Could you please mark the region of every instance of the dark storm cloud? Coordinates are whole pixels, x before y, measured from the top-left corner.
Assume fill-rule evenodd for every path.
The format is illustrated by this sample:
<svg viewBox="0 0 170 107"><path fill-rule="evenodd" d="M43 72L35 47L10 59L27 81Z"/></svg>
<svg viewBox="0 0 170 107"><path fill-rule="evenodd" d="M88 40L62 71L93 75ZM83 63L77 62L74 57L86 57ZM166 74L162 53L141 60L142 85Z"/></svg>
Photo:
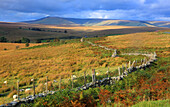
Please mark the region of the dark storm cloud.
<svg viewBox="0 0 170 107"><path fill-rule="evenodd" d="M170 4L169 0L0 0L0 21L19 21L26 20L35 19L47 16L55 16L66 17L85 18L101 18L118 19L139 20L170 20Z"/></svg>
<svg viewBox="0 0 170 107"><path fill-rule="evenodd" d="M97 10L102 9L106 10L121 9L133 9L140 5L140 2L136 2L136 0L114 0L116 1L110 0L2 0L0 6L0 8L4 9L13 10L21 12L57 12L62 11L64 12L72 10L75 11L93 10Z"/></svg>

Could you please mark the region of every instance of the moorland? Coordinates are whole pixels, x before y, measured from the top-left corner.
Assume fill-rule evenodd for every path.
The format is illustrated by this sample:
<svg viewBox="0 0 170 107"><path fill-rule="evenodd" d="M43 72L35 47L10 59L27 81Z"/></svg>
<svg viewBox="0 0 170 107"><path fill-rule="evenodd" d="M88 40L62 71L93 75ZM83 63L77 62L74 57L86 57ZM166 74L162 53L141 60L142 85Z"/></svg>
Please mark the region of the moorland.
<svg viewBox="0 0 170 107"><path fill-rule="evenodd" d="M24 106L98 106L114 106L118 105L123 106L138 106L150 104L153 105L168 106L169 100L169 80L170 40L170 34L164 32L170 32L169 28L149 27L101 26L96 26L86 27L82 26L78 27L65 27L49 25L30 24L20 23L1 23L0 25L1 29L0 30L1 36L6 37L8 41L5 43L0 43L0 104L8 103L13 100L13 95L17 93L17 88L16 84L17 80L20 80L19 85L21 89L31 89L29 92L20 92L20 97L22 98L32 94L32 78L35 78L36 84L36 94L45 90L44 84L46 80L46 76L48 76L48 90L58 90L59 86L58 82L54 82L54 80L59 81L60 75L62 79L62 86L61 88L65 90L50 96L36 99L34 103L23 105ZM76 75L76 79L74 82L74 88L83 85L82 77L83 78L84 71L86 71L88 77L87 82L91 82L91 75L92 69L96 69L96 73L98 73L97 78L101 78L106 77L106 72L109 66L110 76L117 75L117 68L130 61L139 60L145 56L133 56L121 55L121 53L127 53L130 52L156 52L157 56L157 61L152 64L149 68L138 70L130 74L121 81L116 82L115 84L93 88L88 90L75 92L76 91L68 91L71 87L70 79L71 75ZM105 50L99 47L92 46L86 42L88 41L114 49L117 49L119 56L112 58L113 50ZM23 37L28 38L32 41L27 47L25 43L10 43L11 41L15 41ZM84 42L80 42L80 38L84 37L85 35ZM37 39L40 39L42 43L35 43ZM3 82L7 81L7 83Z"/></svg>

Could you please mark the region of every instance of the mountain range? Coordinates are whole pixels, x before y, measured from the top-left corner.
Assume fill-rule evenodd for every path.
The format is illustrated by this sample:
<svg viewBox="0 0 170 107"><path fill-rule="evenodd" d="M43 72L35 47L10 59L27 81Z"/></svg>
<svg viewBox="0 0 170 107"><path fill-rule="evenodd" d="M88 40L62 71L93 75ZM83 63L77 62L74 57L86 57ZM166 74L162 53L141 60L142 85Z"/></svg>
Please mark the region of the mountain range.
<svg viewBox="0 0 170 107"><path fill-rule="evenodd" d="M122 20L106 19L87 19L71 18L54 17L45 17L40 19L28 21L24 21L24 23L37 24L53 25L62 26L110 26L114 25L125 26L138 26L159 27L166 27L170 28L170 21L143 21L127 20Z"/></svg>

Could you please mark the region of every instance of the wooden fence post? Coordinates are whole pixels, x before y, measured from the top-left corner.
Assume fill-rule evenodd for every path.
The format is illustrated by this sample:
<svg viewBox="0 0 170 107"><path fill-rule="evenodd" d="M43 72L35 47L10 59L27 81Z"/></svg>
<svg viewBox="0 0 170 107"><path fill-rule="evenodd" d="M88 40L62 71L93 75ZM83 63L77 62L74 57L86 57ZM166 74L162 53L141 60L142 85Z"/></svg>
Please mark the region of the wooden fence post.
<svg viewBox="0 0 170 107"><path fill-rule="evenodd" d="M128 67L127 62L125 66L126 72L127 70L127 65Z"/></svg>
<svg viewBox="0 0 170 107"><path fill-rule="evenodd" d="M145 64L147 67L147 59L146 57Z"/></svg>
<svg viewBox="0 0 170 107"><path fill-rule="evenodd" d="M46 93L48 93L48 75L46 78Z"/></svg>
<svg viewBox="0 0 170 107"><path fill-rule="evenodd" d="M154 58L158 57L157 56L156 52L154 52Z"/></svg>
<svg viewBox="0 0 170 107"><path fill-rule="evenodd" d="M143 59L141 59L141 66L143 63Z"/></svg>
<svg viewBox="0 0 170 107"><path fill-rule="evenodd" d="M59 86L59 90L61 90L61 74L60 77Z"/></svg>
<svg viewBox="0 0 170 107"><path fill-rule="evenodd" d="M120 80L120 75L121 75L120 71L120 67L118 67L119 78Z"/></svg>
<svg viewBox="0 0 170 107"><path fill-rule="evenodd" d="M107 77L108 79L109 76L109 68L108 66Z"/></svg>
<svg viewBox="0 0 170 107"><path fill-rule="evenodd" d="M96 81L95 73L95 69L92 69L92 84L95 85Z"/></svg>
<svg viewBox="0 0 170 107"><path fill-rule="evenodd" d="M73 87L74 84L73 75L71 75L72 86L72 90L74 86Z"/></svg>
<svg viewBox="0 0 170 107"><path fill-rule="evenodd" d="M35 81L33 77L33 95L35 98Z"/></svg>
<svg viewBox="0 0 170 107"><path fill-rule="evenodd" d="M122 71L124 75L124 67L122 63Z"/></svg>
<svg viewBox="0 0 170 107"><path fill-rule="evenodd" d="M135 59L132 64L132 68L133 68L135 64Z"/></svg>
<svg viewBox="0 0 170 107"><path fill-rule="evenodd" d="M129 68L131 68L131 61L129 61Z"/></svg>
<svg viewBox="0 0 170 107"><path fill-rule="evenodd" d="M17 95L18 97L17 98L19 102L19 80L17 80Z"/></svg>
<svg viewBox="0 0 170 107"><path fill-rule="evenodd" d="M144 58L143 62L143 66L144 64L145 66L146 58Z"/></svg>
<svg viewBox="0 0 170 107"><path fill-rule="evenodd" d="M86 71L84 71L84 85L86 88Z"/></svg>

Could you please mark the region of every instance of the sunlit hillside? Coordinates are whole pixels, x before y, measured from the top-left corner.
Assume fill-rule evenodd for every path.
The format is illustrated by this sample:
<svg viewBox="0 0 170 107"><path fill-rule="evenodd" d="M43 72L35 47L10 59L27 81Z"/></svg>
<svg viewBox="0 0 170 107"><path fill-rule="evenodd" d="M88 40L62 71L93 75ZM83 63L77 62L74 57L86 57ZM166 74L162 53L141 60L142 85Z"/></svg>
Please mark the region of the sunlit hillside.
<svg viewBox="0 0 170 107"><path fill-rule="evenodd" d="M170 54L168 50L170 47L170 35L160 31L158 32L152 32L138 33L122 35L117 35L105 37L95 38L86 38L84 43L78 39L74 40L69 40L56 42L52 42L48 44L36 46L38 44L30 44L30 47L26 48L23 44L1 43L0 46L1 51L0 52L0 93L3 93L4 97L0 97L1 103L8 102L12 100L12 95L17 92L13 92L16 88L16 82L19 78L20 82L21 88L25 88L30 87L31 83L30 78L36 78L38 88L39 87L43 87L42 83L44 83L46 79L46 76L48 76L51 83L55 80L58 80L61 74L63 79L69 79L72 73L78 77L82 77L85 70L91 76L91 70L96 68L96 72L100 75L106 75L106 71L109 67L113 73L118 69L116 68L126 63L130 60L132 61L135 59L140 60L144 56L132 56L134 57L126 56L119 56L115 58L111 58L113 51L108 51L101 48L92 46L85 41L90 41L94 43L103 45L114 49L118 49L118 53L139 51L146 52L144 51L152 52L156 51L158 53L158 57L165 57L167 58ZM3 81L8 81L8 85L6 86ZM19 44L20 49L15 49ZM3 50L6 46L8 50ZM21 49L21 48L25 48L26 49Z"/></svg>
<svg viewBox="0 0 170 107"><path fill-rule="evenodd" d="M147 32L149 33L139 33L131 34L116 36L110 36L106 37L104 41L100 41L99 43L100 43L107 46L119 48L128 48L132 47L141 48L157 48L170 47L170 35L168 34L163 33L159 32L149 32L151 33Z"/></svg>

